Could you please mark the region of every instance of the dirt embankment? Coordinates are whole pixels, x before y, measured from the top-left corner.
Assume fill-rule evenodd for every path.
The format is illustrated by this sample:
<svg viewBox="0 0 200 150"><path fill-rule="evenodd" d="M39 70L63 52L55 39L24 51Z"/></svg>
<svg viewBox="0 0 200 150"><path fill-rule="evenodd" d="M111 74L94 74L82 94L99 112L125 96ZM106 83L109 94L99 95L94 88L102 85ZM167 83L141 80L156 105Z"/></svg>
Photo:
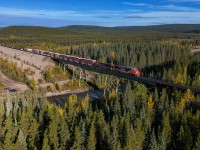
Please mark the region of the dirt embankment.
<svg viewBox="0 0 200 150"><path fill-rule="evenodd" d="M34 78L37 83L38 79L43 79L43 71L46 67L47 68L55 66L55 63L51 60L52 59L44 56L38 55L37 55L27 52L22 51L9 48L0 46L0 57L5 58L6 58L11 61L17 64L17 66L21 68L24 71L28 69L29 68L34 74L32 77L30 74L29 78L35 77Z"/></svg>
<svg viewBox="0 0 200 150"><path fill-rule="evenodd" d="M35 73L31 75L27 75L30 80L33 76L35 80L37 83L38 81L38 79L43 79L44 77L44 70L49 68L55 66L55 63L49 58L44 56L38 55L31 53L10 48L0 46L0 57L5 59L5 58L17 64L17 67L20 67L23 71L24 73L29 67L29 70L33 71ZM4 86L0 88L0 98L3 94L4 96L6 93L4 90L4 88L13 88L17 90L19 92L23 92L28 89L29 89L28 86L22 83L17 82L11 79L10 79L0 71L0 79ZM70 93L87 91L88 90L84 89L81 88L74 91L69 89L61 92L57 92L53 93L52 92L48 92L46 96L49 96L66 94ZM44 84L40 84L39 86L44 88L49 86L52 83L42 83ZM56 82L59 84L64 84L70 81L71 80L64 80L66 81L62 81Z"/></svg>
<svg viewBox="0 0 200 150"><path fill-rule="evenodd" d="M37 55L35 55L31 53L13 49L5 47L0 46L0 57L17 64L17 67L21 68L23 71L24 72L28 69L35 73L31 74L33 75L28 75L28 78L31 79L32 77L34 78L37 83L38 81L38 79L43 79L44 75L44 69L47 68L55 66L55 63L49 58L43 56ZM12 88L16 89L20 92L24 92L27 88L28 90L28 86L22 83L17 82L7 77L1 72L0 73L0 77L1 81L4 86L0 89L0 93L5 94L3 88Z"/></svg>
<svg viewBox="0 0 200 150"><path fill-rule="evenodd" d="M25 84L19 82L13 81L15 80L10 79L7 77L0 71L0 77L1 81L6 87L11 88L17 89L19 92L23 92L28 89L28 86Z"/></svg>

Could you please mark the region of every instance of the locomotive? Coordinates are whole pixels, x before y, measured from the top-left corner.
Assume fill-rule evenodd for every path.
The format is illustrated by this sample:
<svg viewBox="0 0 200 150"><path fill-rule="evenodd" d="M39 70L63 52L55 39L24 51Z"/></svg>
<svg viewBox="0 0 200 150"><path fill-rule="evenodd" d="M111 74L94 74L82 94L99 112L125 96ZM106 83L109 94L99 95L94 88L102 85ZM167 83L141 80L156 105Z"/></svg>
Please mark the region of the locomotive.
<svg viewBox="0 0 200 150"><path fill-rule="evenodd" d="M44 51L36 49L24 48L26 49L21 49L21 50L29 52L36 54L37 54L49 57L56 59L63 60L67 61L84 65L86 65L97 68L100 68L114 72L123 73L132 75L136 76L140 76L141 73L139 69L135 68L134 68L112 64L99 62L96 60L83 58L74 56L61 54L52 52Z"/></svg>

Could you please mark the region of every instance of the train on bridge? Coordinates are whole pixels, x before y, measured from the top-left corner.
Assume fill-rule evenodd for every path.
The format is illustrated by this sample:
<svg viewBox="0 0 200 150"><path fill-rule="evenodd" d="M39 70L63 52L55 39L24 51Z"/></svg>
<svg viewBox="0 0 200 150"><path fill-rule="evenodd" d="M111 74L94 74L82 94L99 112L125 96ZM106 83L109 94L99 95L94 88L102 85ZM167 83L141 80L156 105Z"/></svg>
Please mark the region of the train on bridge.
<svg viewBox="0 0 200 150"><path fill-rule="evenodd" d="M103 70L105 74L109 74L124 78L136 81L147 84L152 85L158 87L164 87L177 88L183 90L192 89L190 90L196 93L200 93L200 88L198 87L193 87L185 85L180 84L176 84L165 80L154 79L154 78L142 76L140 75L141 73L139 69L135 68L128 67L114 64L98 62L97 60L90 59L73 56L69 55L61 54L53 52L46 51L35 49L28 48L20 49L13 47L2 45L2 46L11 48L19 50L33 53L39 55L41 55L55 59L65 61L74 65L81 65L88 68L94 68L96 73L97 72L102 73Z"/></svg>
<svg viewBox="0 0 200 150"><path fill-rule="evenodd" d="M141 73L139 69L138 68L134 68L112 64L100 62L96 61L98 60L84 58L68 55L56 53L54 52L45 51L36 49L26 48L25 49L21 49L19 50L30 52L36 54L45 56L50 57L55 59L67 61L80 64L89 66L102 69L106 69L113 72L120 73L120 72L128 74L135 76L140 76Z"/></svg>

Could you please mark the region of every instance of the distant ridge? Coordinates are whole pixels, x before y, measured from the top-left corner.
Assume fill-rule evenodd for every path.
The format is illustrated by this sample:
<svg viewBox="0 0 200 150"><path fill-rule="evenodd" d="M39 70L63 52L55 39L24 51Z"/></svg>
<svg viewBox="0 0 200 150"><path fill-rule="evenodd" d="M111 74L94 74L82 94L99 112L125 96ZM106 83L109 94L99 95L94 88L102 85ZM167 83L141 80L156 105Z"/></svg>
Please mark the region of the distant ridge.
<svg viewBox="0 0 200 150"><path fill-rule="evenodd" d="M171 24L169 25L165 25L145 26L128 26L108 27L97 26L81 25L75 25L63 27L55 28L44 27L36 26L12 26L8 27L0 28L0 34L3 35L31 35L35 35L39 36L40 35L45 36L50 35L54 36L59 35L64 35L62 36L68 35L72 35L89 34L98 33L96 34L104 33L102 34L114 33L115 35L119 33L126 33L149 32L162 32L181 33L200 33L200 24Z"/></svg>
<svg viewBox="0 0 200 150"><path fill-rule="evenodd" d="M19 35L41 35L39 34L44 35L64 35L68 34L66 35L73 34L79 34L73 31L67 30L60 28L51 28L47 27L33 26L10 26L8 27L0 28L0 34L4 34Z"/></svg>
<svg viewBox="0 0 200 150"><path fill-rule="evenodd" d="M168 25L164 25L146 26L126 26L112 27L108 27L94 26L74 25L70 26L62 27L62 29L66 29L72 31L84 33L101 32L174 32L191 33L200 33L200 24L170 24Z"/></svg>

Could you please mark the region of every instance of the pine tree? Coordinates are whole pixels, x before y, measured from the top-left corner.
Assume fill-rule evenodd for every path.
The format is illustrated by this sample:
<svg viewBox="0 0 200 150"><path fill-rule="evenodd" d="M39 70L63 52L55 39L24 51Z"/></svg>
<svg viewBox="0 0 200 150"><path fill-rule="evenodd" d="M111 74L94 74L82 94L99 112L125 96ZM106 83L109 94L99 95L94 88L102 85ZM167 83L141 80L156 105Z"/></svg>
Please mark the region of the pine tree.
<svg viewBox="0 0 200 150"><path fill-rule="evenodd" d="M198 135L195 143L194 150L199 150L200 148L200 132Z"/></svg>
<svg viewBox="0 0 200 150"><path fill-rule="evenodd" d="M56 119L54 121L53 119L50 123L49 128L48 126L49 131L49 135L48 133L49 138L49 142L51 146L51 148L56 149L58 149L59 145L58 130L58 123Z"/></svg>
<svg viewBox="0 0 200 150"><path fill-rule="evenodd" d="M159 150L166 150L167 149L167 145L165 137L165 133L163 131L160 133L158 139L159 137L158 143L159 141Z"/></svg>
<svg viewBox="0 0 200 150"><path fill-rule="evenodd" d="M100 111L97 115L97 126L96 130L98 135L97 140L98 138L98 145L99 143L98 147L101 149L106 149L110 147L111 145L111 140L109 127L106 122L105 119L105 118L104 114L102 110L100 110Z"/></svg>
<svg viewBox="0 0 200 150"><path fill-rule="evenodd" d="M5 121L5 127L3 129L4 133L3 144L3 149L7 150L8 149L13 149L14 144L13 137L14 136L13 133L13 127L14 129L11 115L7 117Z"/></svg>
<svg viewBox="0 0 200 150"><path fill-rule="evenodd" d="M22 130L19 130L19 132L16 145L15 144L16 149L21 149L26 150L27 148L26 136L24 134Z"/></svg>
<svg viewBox="0 0 200 150"><path fill-rule="evenodd" d="M48 132L46 128L43 139L42 150L50 150L50 148L51 150L50 145L48 137L48 134L47 136Z"/></svg>
<svg viewBox="0 0 200 150"><path fill-rule="evenodd" d="M162 125L164 137L167 144L170 144L171 141L172 131L170 123L169 114L167 113L168 114L163 113L163 116Z"/></svg>
<svg viewBox="0 0 200 150"><path fill-rule="evenodd" d="M89 134L88 138L87 142L88 141L87 145L87 149L90 150L96 150L96 144L97 142L96 137L95 133L96 135L96 130L95 126L94 121L93 121L89 130Z"/></svg>
<svg viewBox="0 0 200 150"><path fill-rule="evenodd" d="M75 129L75 136L73 146L69 149L74 150L81 150L81 134L79 129L80 128L76 126Z"/></svg>
<svg viewBox="0 0 200 150"><path fill-rule="evenodd" d="M121 149L119 134L119 119L117 115L116 114L113 118L111 123L112 131L111 138L112 136L112 145L113 145L112 149L118 149L116 148L120 146Z"/></svg>
<svg viewBox="0 0 200 150"><path fill-rule="evenodd" d="M68 125L65 119L63 118L60 119L59 135L59 141L61 142L59 142L62 149L69 149L70 147L69 148L70 138L70 132L68 128Z"/></svg>
<svg viewBox="0 0 200 150"><path fill-rule="evenodd" d="M28 147L30 149L34 149L34 146L35 148L38 142L39 142L38 139L38 129L39 127L37 121L33 118L31 125L30 123L30 128L28 130L28 137L27 135Z"/></svg>
<svg viewBox="0 0 200 150"><path fill-rule="evenodd" d="M159 150L159 148L155 134L154 129L151 134L151 141L150 146L150 150Z"/></svg>
<svg viewBox="0 0 200 150"><path fill-rule="evenodd" d="M127 115L124 121L124 138L125 144L124 142L125 146L124 144L125 148L126 149L130 149L131 147L131 141L132 143L131 138L131 126L130 119L130 115L128 112Z"/></svg>
<svg viewBox="0 0 200 150"><path fill-rule="evenodd" d="M82 150L86 150L87 134L86 126L85 122L84 122L81 129L81 137L80 142L81 140L81 148Z"/></svg>

